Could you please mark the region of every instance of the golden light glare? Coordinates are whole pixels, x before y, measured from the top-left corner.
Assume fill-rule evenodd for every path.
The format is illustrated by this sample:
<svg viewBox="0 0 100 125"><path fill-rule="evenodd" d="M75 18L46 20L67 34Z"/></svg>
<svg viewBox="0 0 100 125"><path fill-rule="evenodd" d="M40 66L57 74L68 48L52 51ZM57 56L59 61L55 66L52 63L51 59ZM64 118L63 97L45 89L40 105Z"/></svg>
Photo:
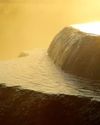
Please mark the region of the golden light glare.
<svg viewBox="0 0 100 125"><path fill-rule="evenodd" d="M70 25L73 27L80 30L81 31L88 33L95 34L96 35L100 35L100 22L91 22L89 23L80 24Z"/></svg>

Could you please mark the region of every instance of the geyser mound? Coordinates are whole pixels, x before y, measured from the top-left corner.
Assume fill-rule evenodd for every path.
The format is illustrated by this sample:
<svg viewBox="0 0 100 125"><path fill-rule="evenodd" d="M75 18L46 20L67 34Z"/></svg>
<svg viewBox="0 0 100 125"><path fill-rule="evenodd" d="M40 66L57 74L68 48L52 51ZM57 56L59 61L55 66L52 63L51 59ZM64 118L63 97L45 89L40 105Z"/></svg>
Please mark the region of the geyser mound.
<svg viewBox="0 0 100 125"><path fill-rule="evenodd" d="M64 28L61 32L57 34L55 38L53 40L48 50L48 52L49 56L53 59L54 63L60 66L64 71L73 75L76 76L92 80L100 80L100 35L99 35L96 33L95 32L97 27L97 30L99 30L97 26L99 26L100 28L100 23L92 23L92 25L88 24L89 25L79 25L79 28L78 25L75 25ZM88 29L86 32L86 27L84 26L88 26L87 29ZM91 28L89 33L89 27ZM93 28L94 29L94 33L93 30ZM95 30L94 28L95 27Z"/></svg>

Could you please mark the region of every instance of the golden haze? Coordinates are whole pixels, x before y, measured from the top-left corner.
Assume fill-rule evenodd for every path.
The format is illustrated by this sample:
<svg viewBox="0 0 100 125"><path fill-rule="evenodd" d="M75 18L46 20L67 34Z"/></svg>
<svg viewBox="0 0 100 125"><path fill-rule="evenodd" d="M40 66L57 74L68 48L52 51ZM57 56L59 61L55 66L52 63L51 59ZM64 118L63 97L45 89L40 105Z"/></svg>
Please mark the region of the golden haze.
<svg viewBox="0 0 100 125"><path fill-rule="evenodd" d="M100 15L99 17L100 11L100 1L98 0L48 0L0 0L0 59L8 59L17 57L20 52L24 50L31 50L35 48L47 48L49 45L52 39L55 35L60 30L64 27L71 24L75 23L92 22L90 21L100 20Z"/></svg>

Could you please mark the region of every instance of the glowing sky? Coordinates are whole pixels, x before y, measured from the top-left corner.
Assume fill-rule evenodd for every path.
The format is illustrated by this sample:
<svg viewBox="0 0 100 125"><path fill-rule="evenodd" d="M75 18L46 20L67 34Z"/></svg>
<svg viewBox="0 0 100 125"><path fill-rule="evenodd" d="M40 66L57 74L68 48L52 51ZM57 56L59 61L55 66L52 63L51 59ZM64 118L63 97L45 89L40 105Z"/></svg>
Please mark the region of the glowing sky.
<svg viewBox="0 0 100 125"><path fill-rule="evenodd" d="M98 0L0 0L0 59L7 59L16 57L20 52L20 51L27 50L31 50L35 48L43 48L48 47L52 39L59 30L68 25L75 23L87 22L91 21L100 20L100 1Z"/></svg>

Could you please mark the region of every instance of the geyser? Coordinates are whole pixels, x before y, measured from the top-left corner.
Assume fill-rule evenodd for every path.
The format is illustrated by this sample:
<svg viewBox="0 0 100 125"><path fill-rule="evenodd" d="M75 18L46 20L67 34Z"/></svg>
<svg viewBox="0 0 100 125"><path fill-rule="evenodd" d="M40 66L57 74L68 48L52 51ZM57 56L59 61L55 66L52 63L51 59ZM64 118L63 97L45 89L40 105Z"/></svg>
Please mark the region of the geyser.
<svg viewBox="0 0 100 125"><path fill-rule="evenodd" d="M80 24L72 25L63 29L61 32L56 35L56 36L53 40L48 50L48 55L53 59L54 63L58 65L66 72L71 74L75 76L81 77L86 79L95 80L100 80L100 34L100 24L99 22L95 23Z"/></svg>

